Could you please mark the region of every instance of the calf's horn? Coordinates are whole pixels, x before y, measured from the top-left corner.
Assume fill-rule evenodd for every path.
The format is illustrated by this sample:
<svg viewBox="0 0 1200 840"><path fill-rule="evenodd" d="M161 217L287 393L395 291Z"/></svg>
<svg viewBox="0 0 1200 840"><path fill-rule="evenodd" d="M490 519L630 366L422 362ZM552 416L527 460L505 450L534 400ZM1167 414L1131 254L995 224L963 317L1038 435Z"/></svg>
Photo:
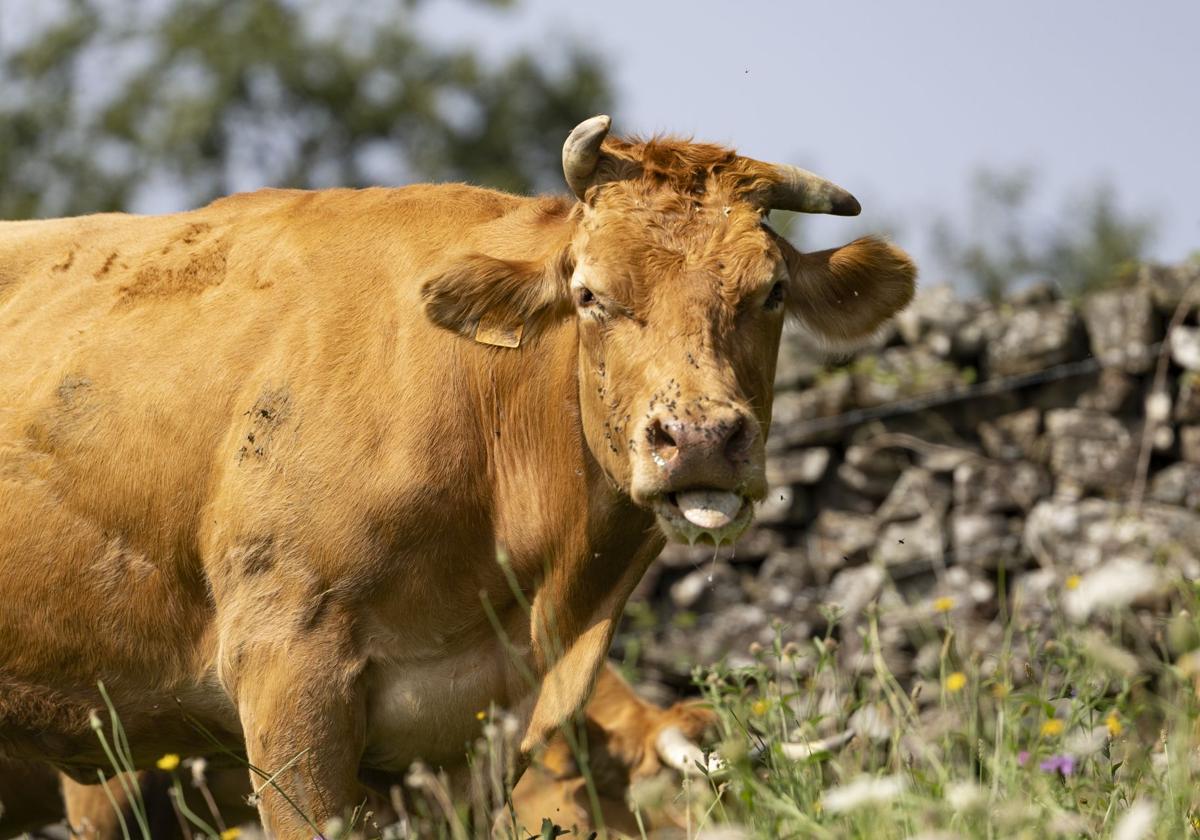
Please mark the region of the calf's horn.
<svg viewBox="0 0 1200 840"><path fill-rule="evenodd" d="M830 181L799 167L786 164L765 164L773 169L778 180L771 189L766 201L767 208L801 212L852 216L860 213L861 205L850 193Z"/></svg>
<svg viewBox="0 0 1200 840"><path fill-rule="evenodd" d="M582 122L573 129L564 143L562 154L562 162L565 179L572 192L579 198L583 199L585 192L592 184L600 158L601 146L611 127L611 118L607 115L598 115Z"/></svg>
<svg viewBox="0 0 1200 840"><path fill-rule="evenodd" d="M662 763L666 766L676 770L686 776L693 776L705 773L711 775L724 769L727 763L716 753L709 753L707 757L697 745L686 737L679 728L672 726L661 729L655 740L655 748Z"/></svg>

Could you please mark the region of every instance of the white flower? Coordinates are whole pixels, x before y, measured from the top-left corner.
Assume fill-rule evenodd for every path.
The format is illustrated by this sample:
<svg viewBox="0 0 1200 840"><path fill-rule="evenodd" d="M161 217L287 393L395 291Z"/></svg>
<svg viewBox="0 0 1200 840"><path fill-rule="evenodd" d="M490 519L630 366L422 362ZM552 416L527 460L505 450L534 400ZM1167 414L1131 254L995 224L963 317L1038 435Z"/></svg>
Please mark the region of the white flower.
<svg viewBox="0 0 1200 840"><path fill-rule="evenodd" d="M1153 804L1145 800L1137 800L1121 818L1116 825L1112 836L1113 840L1140 840L1152 830L1156 815L1156 810Z"/></svg>
<svg viewBox="0 0 1200 840"><path fill-rule="evenodd" d="M945 797L948 804L957 812L964 812L973 810L984 805L987 799L987 795L983 788L972 782L954 782L947 787Z"/></svg>
<svg viewBox="0 0 1200 840"><path fill-rule="evenodd" d="M902 794L906 786L903 778L899 776L874 777L860 776L846 784L826 791L822 796L821 802L824 810L830 813L845 813L867 805L886 804Z"/></svg>
<svg viewBox="0 0 1200 840"><path fill-rule="evenodd" d="M1063 598L1063 605L1068 615L1077 622L1083 622L1096 610L1103 607L1117 607L1127 605L1140 598L1158 591L1161 584L1161 573L1156 567L1125 558L1119 558L1109 562L1083 576L1077 587L1066 592Z"/></svg>

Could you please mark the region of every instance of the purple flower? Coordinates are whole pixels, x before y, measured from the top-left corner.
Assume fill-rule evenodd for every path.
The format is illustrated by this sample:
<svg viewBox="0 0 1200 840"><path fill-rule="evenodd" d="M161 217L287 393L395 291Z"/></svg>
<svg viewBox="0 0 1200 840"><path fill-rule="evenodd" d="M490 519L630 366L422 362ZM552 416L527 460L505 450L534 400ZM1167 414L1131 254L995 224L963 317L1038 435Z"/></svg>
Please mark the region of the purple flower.
<svg viewBox="0 0 1200 840"><path fill-rule="evenodd" d="M1017 753L1017 761L1019 766L1024 766L1028 761L1030 757L1030 753L1026 750L1023 750Z"/></svg>
<svg viewBox="0 0 1200 840"><path fill-rule="evenodd" d="M1045 772L1052 773L1058 772L1063 776L1069 776L1073 774L1076 766L1076 762L1073 756L1063 754L1050 756L1039 764L1039 769Z"/></svg>

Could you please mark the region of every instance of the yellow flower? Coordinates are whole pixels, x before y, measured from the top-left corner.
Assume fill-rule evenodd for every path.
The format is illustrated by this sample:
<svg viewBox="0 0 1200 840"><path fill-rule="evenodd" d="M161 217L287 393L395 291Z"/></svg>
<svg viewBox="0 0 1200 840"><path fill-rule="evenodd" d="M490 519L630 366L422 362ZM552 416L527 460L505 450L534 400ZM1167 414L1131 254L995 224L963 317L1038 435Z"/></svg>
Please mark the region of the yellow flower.
<svg viewBox="0 0 1200 840"><path fill-rule="evenodd" d="M946 613L952 610L955 606L955 602L953 598L945 596L934 599L933 606L934 611L940 613Z"/></svg>
<svg viewBox="0 0 1200 840"><path fill-rule="evenodd" d="M756 716L764 716L768 710L768 703L763 699L758 699L752 704L751 711Z"/></svg>
<svg viewBox="0 0 1200 840"><path fill-rule="evenodd" d="M945 687L948 692L955 693L963 689L966 685L968 680L964 673L956 671L948 675L945 680Z"/></svg>
<svg viewBox="0 0 1200 840"><path fill-rule="evenodd" d="M237 840L241 834L240 828L233 827L220 832L220 840Z"/></svg>
<svg viewBox="0 0 1200 840"><path fill-rule="evenodd" d="M1081 581L1081 577L1075 573L1066 578L1065 583L1066 589L1071 590L1077 589Z"/></svg>
<svg viewBox="0 0 1200 840"><path fill-rule="evenodd" d="M997 699L1003 699L1009 695L1009 687L1002 683L997 683L993 685L992 690L993 697Z"/></svg>
<svg viewBox="0 0 1200 840"><path fill-rule="evenodd" d="M1041 727L1041 735L1047 737L1051 737L1059 735L1063 732L1065 725L1061 719L1056 718L1052 718L1045 721Z"/></svg>
<svg viewBox="0 0 1200 840"><path fill-rule="evenodd" d="M1115 712L1109 714L1104 721L1110 736L1115 737L1120 735L1123 729L1123 725Z"/></svg>
<svg viewBox="0 0 1200 840"><path fill-rule="evenodd" d="M477 720L482 721L486 719L487 714L485 710L481 710L476 712L475 716Z"/></svg>
<svg viewBox="0 0 1200 840"><path fill-rule="evenodd" d="M164 771L173 771L180 765L180 757L176 754L168 753L159 758L156 763L157 768Z"/></svg>

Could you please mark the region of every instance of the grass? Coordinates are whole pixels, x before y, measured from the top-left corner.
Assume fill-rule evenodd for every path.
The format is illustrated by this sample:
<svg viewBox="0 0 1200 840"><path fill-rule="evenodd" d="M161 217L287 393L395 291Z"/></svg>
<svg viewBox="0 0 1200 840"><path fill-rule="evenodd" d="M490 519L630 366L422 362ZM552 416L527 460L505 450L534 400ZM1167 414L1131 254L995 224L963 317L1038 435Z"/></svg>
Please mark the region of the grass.
<svg viewBox="0 0 1200 840"><path fill-rule="evenodd" d="M728 763L723 771L678 782L659 779L635 785L631 795L639 814L670 809L680 824L678 836L696 837L723 827L737 837L791 838L923 838L1164 838L1200 837L1200 702L1196 699L1200 667L1200 589L1179 579L1145 607L1104 607L1084 623L1069 621L1058 600L1079 582L1073 576L1045 595L1045 602L982 623L947 597L932 600L906 631L914 645L933 651L903 683L889 671L879 624L886 619L873 607L852 624L830 610L826 634L807 643L752 647L753 664L739 668L716 665L695 670L696 687L719 714L718 750ZM486 836L511 786L511 751L504 745L506 718L494 710L483 723L474 758L470 802L452 802L444 777L420 767L409 773L410 803L400 822L381 826L373 815L358 814L348 823L366 837L432 836L454 838ZM856 734L843 746L799 759L789 757L787 744L809 743L849 730ZM214 836L218 821L181 812L197 836ZM115 714L111 723L116 767L128 751ZM842 648L853 643L857 667L848 667ZM138 836L144 820L132 819L126 836ZM330 826L324 836L349 835L345 827ZM548 823L540 836L554 838L561 829ZM585 745L578 744L580 763L586 768Z"/></svg>

